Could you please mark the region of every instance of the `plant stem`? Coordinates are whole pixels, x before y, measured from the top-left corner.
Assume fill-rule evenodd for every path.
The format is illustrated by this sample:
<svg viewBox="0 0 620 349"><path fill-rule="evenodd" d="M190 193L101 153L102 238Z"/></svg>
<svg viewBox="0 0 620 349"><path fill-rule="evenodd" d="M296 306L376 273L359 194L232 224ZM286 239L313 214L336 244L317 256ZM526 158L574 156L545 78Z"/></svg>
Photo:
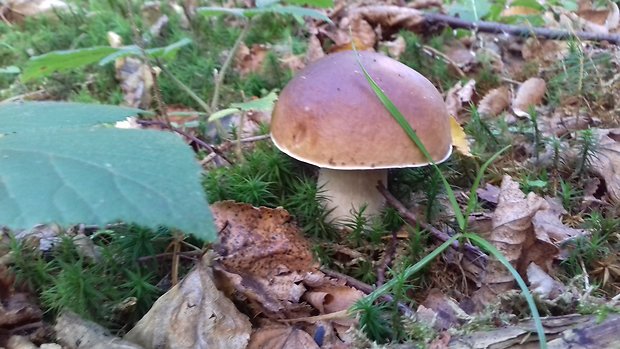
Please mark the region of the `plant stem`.
<svg viewBox="0 0 620 349"><path fill-rule="evenodd" d="M174 83L181 89L201 107L206 113L211 114L214 112L209 105L185 84L181 81L165 67L163 63L158 60L156 62L160 68L172 81Z"/></svg>
<svg viewBox="0 0 620 349"><path fill-rule="evenodd" d="M245 38L250 29L251 25L251 20L246 21L242 30L230 51L219 72L216 74L215 79L214 92L212 97L211 106L211 110L217 111L219 102L220 92L225 76L235 56L238 49Z"/></svg>

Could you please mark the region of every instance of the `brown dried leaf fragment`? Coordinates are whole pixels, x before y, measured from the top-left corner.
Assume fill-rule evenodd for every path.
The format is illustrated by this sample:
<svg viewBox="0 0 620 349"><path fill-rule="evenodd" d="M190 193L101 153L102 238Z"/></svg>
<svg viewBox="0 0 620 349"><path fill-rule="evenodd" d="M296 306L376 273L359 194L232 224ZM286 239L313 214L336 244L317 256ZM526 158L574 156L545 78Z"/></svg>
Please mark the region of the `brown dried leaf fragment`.
<svg viewBox="0 0 620 349"><path fill-rule="evenodd" d="M479 104L478 108L478 112L482 115L493 117L499 115L503 111L507 109L510 104L510 90L505 86L501 86L501 87L490 90L482 99Z"/></svg>
<svg viewBox="0 0 620 349"><path fill-rule="evenodd" d="M251 329L251 325L247 317L239 312L233 303L220 291L216 287L213 280L212 270L209 264L208 254L185 278L182 282L175 286L157 300L151 309L124 338L147 348L178 349L200 349L204 348L241 349L245 348L249 340Z"/></svg>
<svg viewBox="0 0 620 349"><path fill-rule="evenodd" d="M598 151L595 155L597 161L592 161L592 171L598 176L604 179L607 191L607 195L612 202L616 204L620 203L620 128L615 129L599 129L594 131L598 139Z"/></svg>
<svg viewBox="0 0 620 349"><path fill-rule="evenodd" d="M476 81L472 79L463 85L461 81L457 82L447 93L445 99L446 106L450 115L454 116L458 121L458 113L462 110L463 106L469 103L472 99L475 89Z"/></svg>
<svg viewBox="0 0 620 349"><path fill-rule="evenodd" d="M251 73L257 73L261 71L269 50L267 45L255 44L250 48L243 43L241 43L235 55L235 69L241 77L243 77Z"/></svg>
<svg viewBox="0 0 620 349"><path fill-rule="evenodd" d="M320 347L308 333L300 329L290 326L275 326L262 328L253 333L246 349L319 349Z"/></svg>
<svg viewBox="0 0 620 349"><path fill-rule="evenodd" d="M529 117L528 110L530 107L539 105L541 103L546 91L546 83L543 79L534 77L536 78L531 78L522 83L517 91L515 99L512 102L512 107L515 114L521 117Z"/></svg>
<svg viewBox="0 0 620 349"><path fill-rule="evenodd" d="M211 206L216 226L220 232L220 242L216 247L216 251L221 255L220 262L229 271L240 273L246 273L261 277L271 276L283 267L292 271L310 271L316 269L309 243L304 239L289 213L281 208L272 209L264 207L256 208L251 205L229 201L217 202Z"/></svg>

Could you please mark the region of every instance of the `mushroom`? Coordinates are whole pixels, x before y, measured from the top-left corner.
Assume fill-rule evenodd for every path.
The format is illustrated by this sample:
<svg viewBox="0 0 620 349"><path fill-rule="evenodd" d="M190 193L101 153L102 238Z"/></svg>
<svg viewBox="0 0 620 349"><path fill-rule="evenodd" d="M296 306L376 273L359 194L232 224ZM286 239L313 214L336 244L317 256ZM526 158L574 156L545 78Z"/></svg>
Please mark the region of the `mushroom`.
<svg viewBox="0 0 620 349"><path fill-rule="evenodd" d="M320 167L318 185L323 187L325 196L331 200L324 205L331 212L326 219L338 220L349 216L352 209L358 210L366 204L365 214L370 216L379 213L384 204L384 198L376 188L379 181L386 183L388 169L427 166L429 162L401 128L373 92L356 59L356 53L368 72L410 123L435 162L439 163L449 158L452 150L449 117L443 98L430 81L416 71L397 61L378 53L345 51L326 56L303 69L283 89L273 111L271 127L271 136L274 144L282 151L295 159Z"/></svg>

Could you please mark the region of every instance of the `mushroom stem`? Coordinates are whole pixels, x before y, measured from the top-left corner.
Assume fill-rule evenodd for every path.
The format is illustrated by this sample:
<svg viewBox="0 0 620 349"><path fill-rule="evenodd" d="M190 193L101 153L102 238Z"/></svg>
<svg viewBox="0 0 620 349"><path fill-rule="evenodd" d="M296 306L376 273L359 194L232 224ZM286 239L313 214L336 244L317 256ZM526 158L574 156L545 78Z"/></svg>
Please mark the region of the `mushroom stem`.
<svg viewBox="0 0 620 349"><path fill-rule="evenodd" d="M385 199L381 193L376 188L379 181L383 183L387 183L387 169L367 170L337 170L321 168L319 173L318 184L322 189L327 199L324 204L327 210L332 210L326 218L327 221L332 221L339 223L352 215L352 210L358 211L365 203L366 207L364 213L366 217L379 214L385 203Z"/></svg>

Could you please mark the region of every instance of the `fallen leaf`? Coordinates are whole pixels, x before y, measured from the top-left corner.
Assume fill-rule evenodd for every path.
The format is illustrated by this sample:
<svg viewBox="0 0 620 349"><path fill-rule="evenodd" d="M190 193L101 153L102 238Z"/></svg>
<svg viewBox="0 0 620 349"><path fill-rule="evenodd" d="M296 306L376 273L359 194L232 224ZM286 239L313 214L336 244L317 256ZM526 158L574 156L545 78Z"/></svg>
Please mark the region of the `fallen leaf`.
<svg viewBox="0 0 620 349"><path fill-rule="evenodd" d="M530 263L527 269L527 276L529 283L529 289L543 299L553 300L563 293L564 289L564 285L558 281L554 279L535 263Z"/></svg>
<svg viewBox="0 0 620 349"><path fill-rule="evenodd" d="M536 9L531 7L521 6L511 6L507 8L506 8L502 11L500 15L503 17L518 16L523 16L536 15L540 13L540 11Z"/></svg>
<svg viewBox="0 0 620 349"><path fill-rule="evenodd" d="M144 347L111 335L109 331L103 327L93 322L83 319L74 313L65 310L56 320L56 324L54 327L56 340L66 348L79 349L141 349Z"/></svg>
<svg viewBox="0 0 620 349"><path fill-rule="evenodd" d="M530 78L521 84L517 91L515 99L512 102L512 107L515 114L521 117L529 117L529 108L540 104L541 103L546 91L546 84L544 80L540 78Z"/></svg>
<svg viewBox="0 0 620 349"><path fill-rule="evenodd" d="M229 271L247 273L262 277L270 276L283 266L289 270L300 271L310 271L316 269L309 243L303 237L299 229L294 223L293 219L287 211L281 208L272 209L264 207L256 208L247 204L224 201L216 203L211 206L216 226L220 232L220 243L216 246L216 250L221 256L220 261Z"/></svg>
<svg viewBox="0 0 620 349"><path fill-rule="evenodd" d="M501 184L497 207L493 216L493 229L486 239L497 248L512 265L520 272L520 263L526 252L535 242L532 220L533 215L546 204L545 200L532 193L525 195L519 188L519 184L506 175L503 179ZM490 259L488 263L486 273L484 273L481 281L482 285L474 294L474 299L480 310L486 305L497 300L497 295L514 288L514 279L511 273L496 259Z"/></svg>
<svg viewBox="0 0 620 349"><path fill-rule="evenodd" d="M452 115L450 118L451 135L452 139L452 143L458 152L466 156L470 157L474 156L470 152L470 150L466 134L461 126Z"/></svg>
<svg viewBox="0 0 620 349"><path fill-rule="evenodd" d="M308 46L306 51L305 62L310 63L315 61L325 56L325 53L323 49L320 41L316 35L311 35L308 41Z"/></svg>
<svg viewBox="0 0 620 349"><path fill-rule="evenodd" d="M246 76L251 73L257 73L261 71L269 50L266 45L259 44L255 44L250 48L243 43L241 43L237 51L235 58L235 69L239 74L242 77Z"/></svg>
<svg viewBox="0 0 620 349"><path fill-rule="evenodd" d="M355 302L363 297L364 293L351 287L345 286L326 286L308 292L303 296L307 301L320 311L321 314L327 314L336 312L347 309L352 306Z"/></svg>
<svg viewBox="0 0 620 349"><path fill-rule="evenodd" d="M576 229L568 227L562 223L560 216L567 213L567 212L558 201L557 204L554 199L546 199L549 205L548 205L547 209L537 211L532 218L532 223L535 231L539 239L544 235L549 237L549 242L556 246L559 246L567 240L584 235L587 231L580 229Z"/></svg>
<svg viewBox="0 0 620 349"><path fill-rule="evenodd" d="M595 129L595 133L598 138L598 150L595 155L597 160L592 162L592 171L598 176L604 179L608 196L612 203L616 204L620 203L620 128L615 129Z"/></svg>
<svg viewBox="0 0 620 349"><path fill-rule="evenodd" d="M226 349L245 348L249 340L251 329L251 325L247 317L239 312L233 303L220 291L216 288L213 279L213 273L210 265L210 255L205 255L193 270L179 283L158 299L146 315L125 335L124 339L140 344L146 348L179 349L221 348Z"/></svg>
<svg viewBox="0 0 620 349"><path fill-rule="evenodd" d="M53 15L61 11L65 11L70 9L70 7L65 1L59 0L8 0L3 3L1 7L7 10L6 18L11 21L21 22L27 17L41 15Z"/></svg>
<svg viewBox="0 0 620 349"><path fill-rule="evenodd" d="M507 109L510 104L510 90L505 86L501 86L501 87L493 89L486 93L485 95L479 103L478 108L478 112L482 115L493 117L499 115L503 111Z"/></svg>
<svg viewBox="0 0 620 349"><path fill-rule="evenodd" d="M346 17L342 18L339 24L339 30L332 36L332 40L334 40L334 46L330 49L330 53L352 50L354 44L356 49L361 51L368 50L374 50L374 47L377 41L377 36L372 26L361 17L357 16L355 17Z"/></svg>
<svg viewBox="0 0 620 349"><path fill-rule="evenodd" d="M471 319L471 316L467 315L463 309L461 309L457 303L438 289L434 288L429 291L427 296L422 303L422 306L433 310L436 314L436 318L433 327L436 331L441 331L456 327L465 322Z"/></svg>
<svg viewBox="0 0 620 349"><path fill-rule="evenodd" d="M246 349L319 349L320 347L308 333L298 328L290 326L279 326L273 327L262 328L252 334L250 341Z"/></svg>
<svg viewBox="0 0 620 349"><path fill-rule="evenodd" d="M607 9L602 10L590 9L579 11L575 14L571 14L573 20L587 31L606 34L615 29L617 29L620 24L620 10L617 3L611 1L607 1Z"/></svg>
<svg viewBox="0 0 620 349"><path fill-rule="evenodd" d="M475 86L476 82L472 79L463 85L461 81L458 82L450 89L448 91L445 98L446 106L449 114L457 118L459 112L465 104L471 102L472 97L475 90Z"/></svg>
<svg viewBox="0 0 620 349"><path fill-rule="evenodd" d="M477 189L478 198L484 200L490 203L496 204L498 203L500 190L497 186L487 183L485 186Z"/></svg>
<svg viewBox="0 0 620 349"><path fill-rule="evenodd" d="M390 41L383 41L378 44L381 50L387 51L388 55L394 59L399 60L400 56L405 52L406 48L406 42L404 38L399 34L394 40Z"/></svg>

